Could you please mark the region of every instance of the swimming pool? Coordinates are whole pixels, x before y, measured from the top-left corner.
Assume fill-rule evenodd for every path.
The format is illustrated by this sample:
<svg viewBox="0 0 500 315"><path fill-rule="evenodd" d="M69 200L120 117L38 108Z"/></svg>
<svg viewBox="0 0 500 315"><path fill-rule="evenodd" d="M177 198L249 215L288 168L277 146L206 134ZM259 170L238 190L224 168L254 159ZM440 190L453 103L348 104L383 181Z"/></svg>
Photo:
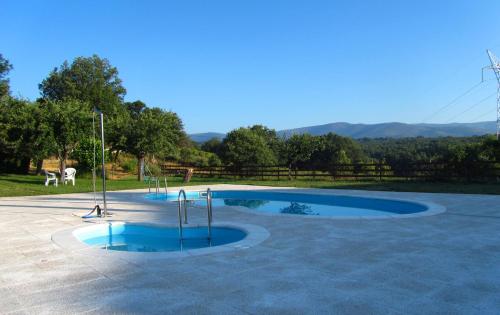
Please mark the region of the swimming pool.
<svg viewBox="0 0 500 315"><path fill-rule="evenodd" d="M78 240L90 246L108 250L121 251L148 252L182 251L223 245L239 241L245 238L247 234L245 231L239 229L227 227L213 227L211 240L207 238L207 227L183 227L183 239L180 241L178 228L131 223L117 222L112 223L99 224L88 227L80 228L74 231L73 234Z"/></svg>
<svg viewBox="0 0 500 315"><path fill-rule="evenodd" d="M269 191L228 190L224 191L212 191L213 207L232 206L262 213L275 214L283 214L328 217L388 217L416 215L426 213L430 214L445 211L436 205L432 205L433 211L429 211L431 207L424 203L402 200L327 194L299 193ZM153 200L177 201L178 191L173 191L166 194L147 194L146 198ZM188 191L187 196L193 205L205 206L206 202L202 192Z"/></svg>

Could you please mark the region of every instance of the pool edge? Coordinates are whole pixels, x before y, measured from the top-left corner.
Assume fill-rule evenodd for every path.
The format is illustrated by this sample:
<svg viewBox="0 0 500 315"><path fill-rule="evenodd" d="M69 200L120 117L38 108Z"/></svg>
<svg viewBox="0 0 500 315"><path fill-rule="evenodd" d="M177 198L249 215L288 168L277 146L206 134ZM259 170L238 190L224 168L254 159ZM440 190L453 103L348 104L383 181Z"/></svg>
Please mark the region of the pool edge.
<svg viewBox="0 0 500 315"><path fill-rule="evenodd" d="M54 244L64 250L76 254L95 256L105 256L118 258L130 262L135 262L139 259L149 260L154 259L164 259L184 257L189 257L231 251L244 250L255 246L265 241L270 235L269 231L263 227L251 224L245 224L221 221L213 224L212 227L220 227L233 228L242 230L247 234L246 237L239 241L227 244L206 248L192 249L184 251L160 252L133 252L105 250L90 246L79 240L72 233L79 228L89 227L91 225L112 223L137 224L159 227L176 227L175 225L159 223L138 221L109 220L96 223L88 223L57 231L51 235L51 239ZM203 225L193 225L197 227Z"/></svg>

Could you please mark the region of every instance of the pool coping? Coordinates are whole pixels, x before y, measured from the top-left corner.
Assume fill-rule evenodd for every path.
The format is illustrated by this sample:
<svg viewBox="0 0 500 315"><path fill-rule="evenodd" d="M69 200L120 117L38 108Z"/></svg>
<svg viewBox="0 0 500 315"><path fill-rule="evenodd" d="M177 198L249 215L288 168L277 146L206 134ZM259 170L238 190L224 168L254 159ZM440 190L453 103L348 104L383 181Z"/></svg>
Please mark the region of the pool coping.
<svg viewBox="0 0 500 315"><path fill-rule="evenodd" d="M136 263L142 261L196 256L224 252L248 249L261 243L268 239L270 235L269 231L263 227L251 224L248 224L220 221L211 225L213 227L220 227L240 229L247 233L246 237L239 241L222 245L204 248L185 250L186 251L145 252L121 251L107 250L90 246L77 239L73 234L76 229L88 227L91 225L113 223L137 224L155 227L160 227L177 228L177 225L138 221L112 220L104 220L97 222L89 222L69 228L57 231L51 235L52 242L64 250L76 254L88 256L99 257L106 256L120 259L132 263ZM207 227L199 224L193 224L185 227Z"/></svg>
<svg viewBox="0 0 500 315"><path fill-rule="evenodd" d="M391 201L395 201L415 203L427 207L425 211L408 214L394 214L371 216L331 216L309 215L302 215L282 213L272 213L255 210L242 206L232 206L226 205L222 207L234 209L241 212L274 217L277 216L300 218L315 219L346 220L366 220L395 219L416 218L436 215L446 212L446 207L437 203L409 198L392 197L367 195L352 195L338 192L326 191L318 191L315 189L307 189L295 188L291 189L287 188L285 189L275 188L272 192L285 193L293 193L288 190L293 190L294 193L304 194L346 196L353 197L377 199ZM150 203L157 203L165 201L146 198L145 195L137 196L144 201ZM230 191L227 189L219 189L215 188L211 191ZM184 189L187 191L200 191L198 190ZM167 201L173 204L176 201ZM261 189L249 190L252 191L262 190Z"/></svg>

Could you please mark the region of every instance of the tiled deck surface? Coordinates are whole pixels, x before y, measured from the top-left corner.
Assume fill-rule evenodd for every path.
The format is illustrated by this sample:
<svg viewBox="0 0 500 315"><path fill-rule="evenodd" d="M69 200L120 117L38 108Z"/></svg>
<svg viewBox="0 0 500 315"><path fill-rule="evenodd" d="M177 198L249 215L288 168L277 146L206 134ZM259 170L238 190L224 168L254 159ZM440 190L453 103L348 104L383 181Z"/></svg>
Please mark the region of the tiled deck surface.
<svg viewBox="0 0 500 315"><path fill-rule="evenodd" d="M214 220L246 223L261 226L269 231L270 237L259 245L234 251L180 258L144 260L135 252L137 259L123 260L105 252L98 258L60 248L51 241L51 235L58 230L82 224L81 219L70 214L76 210L89 208L92 204L91 194L0 198L0 313L39 314L95 313L100 314L118 313L141 314L167 313L182 314L428 314L500 314L500 196L400 193L320 190L325 193L405 198L432 202L446 206L448 211L437 215L417 218L368 220L305 219L299 216L270 216L241 212L227 207L214 209ZM177 207L161 203L147 203L138 198L143 192L109 192L112 220L147 221L175 223ZM192 223L204 218L205 211L191 210ZM221 185L212 188L228 188Z"/></svg>

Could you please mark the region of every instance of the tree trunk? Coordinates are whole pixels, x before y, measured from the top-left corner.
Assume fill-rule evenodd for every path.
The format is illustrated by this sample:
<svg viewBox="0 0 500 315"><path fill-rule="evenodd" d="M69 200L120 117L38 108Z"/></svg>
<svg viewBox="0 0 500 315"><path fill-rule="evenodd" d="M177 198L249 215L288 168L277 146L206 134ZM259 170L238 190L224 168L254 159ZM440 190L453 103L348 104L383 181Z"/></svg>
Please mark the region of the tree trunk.
<svg viewBox="0 0 500 315"><path fill-rule="evenodd" d="M31 162L30 158L22 158L20 164L20 172L23 174L28 174L30 169L30 162Z"/></svg>
<svg viewBox="0 0 500 315"><path fill-rule="evenodd" d="M292 164L289 164L288 171L288 178L290 182L292 179Z"/></svg>
<svg viewBox="0 0 500 315"><path fill-rule="evenodd" d="M41 175L43 166L43 159L39 159L38 161L37 159L36 166L36 175Z"/></svg>
<svg viewBox="0 0 500 315"><path fill-rule="evenodd" d="M141 155L137 157L138 161L138 181L143 181L144 179L144 155Z"/></svg>
<svg viewBox="0 0 500 315"><path fill-rule="evenodd" d="M61 183L65 184L64 183L65 179L66 161L68 154L65 150L60 156L59 158L60 160L60 169Z"/></svg>

